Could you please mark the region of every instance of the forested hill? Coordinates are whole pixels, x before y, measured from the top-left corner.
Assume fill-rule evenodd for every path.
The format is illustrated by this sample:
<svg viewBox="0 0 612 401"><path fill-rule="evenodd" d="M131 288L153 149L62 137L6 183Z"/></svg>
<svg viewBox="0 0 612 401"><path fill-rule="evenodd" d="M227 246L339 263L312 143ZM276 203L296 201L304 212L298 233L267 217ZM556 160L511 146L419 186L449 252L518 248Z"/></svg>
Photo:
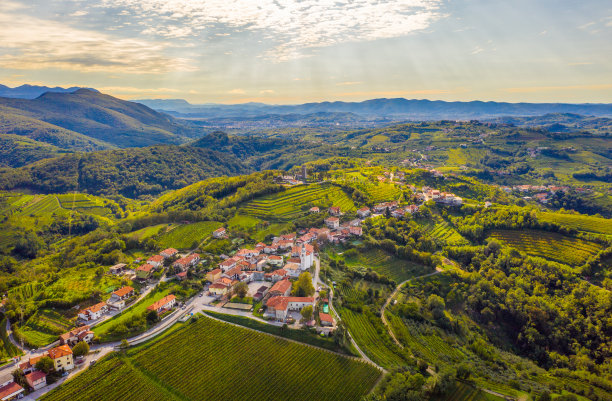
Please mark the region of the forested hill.
<svg viewBox="0 0 612 401"><path fill-rule="evenodd" d="M57 193L75 191L106 195L117 194L133 198L143 195L158 194L166 190L182 188L189 184L211 177L242 174L251 171L246 165L234 156L206 149L180 146L159 146L125 150L114 150L77 154L70 154L57 158L43 160L21 168L0 170L0 187L4 189L26 188L38 192Z"/></svg>
<svg viewBox="0 0 612 401"><path fill-rule="evenodd" d="M47 92L35 99L0 98L0 116L12 123L9 127L0 129L0 133L30 136L29 131L23 129L23 119L29 124L36 124L39 131L45 129L49 131L61 129L63 135L77 133L95 142L101 147L140 147L158 144L179 144L187 141L187 137L195 137L200 135L201 130L184 122L177 120L170 116L153 110L141 104L122 100L87 89L80 89L72 93L61 93ZM57 141L51 139L44 141L57 146L61 146ZM86 147L77 150L93 150ZM42 135L33 139L39 140Z"/></svg>

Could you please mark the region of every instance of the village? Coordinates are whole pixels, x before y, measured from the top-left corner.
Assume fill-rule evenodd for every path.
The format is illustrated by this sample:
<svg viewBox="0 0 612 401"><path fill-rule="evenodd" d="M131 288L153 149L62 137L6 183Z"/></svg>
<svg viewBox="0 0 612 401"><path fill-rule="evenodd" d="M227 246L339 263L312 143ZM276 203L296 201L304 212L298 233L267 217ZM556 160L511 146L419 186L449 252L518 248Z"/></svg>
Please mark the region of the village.
<svg viewBox="0 0 612 401"><path fill-rule="evenodd" d="M389 201L358 209L350 218L338 207L332 206L325 210L315 207L308 209L309 214L326 213L323 227L314 227L276 236L269 243L259 242L251 249L241 248L231 256L218 254L220 261L216 266L204 266L200 254L195 252L181 253L176 249L168 248L145 260L138 258L134 260L138 267L132 268L124 263L111 266L106 274L118 276L135 283L121 287L111 293L109 298L78 311L75 328L61 335L52 347L41 353L27 355L23 361L17 361L19 370L23 373L22 385L7 377L0 385L0 401L21 398L26 394L45 388L50 373L64 377L84 366L86 352L75 352L82 342L93 346L99 342L92 330L94 326L118 315L137 303L160 282L171 280L185 281L190 273L200 266L205 283L203 291L192 300L189 310L172 293L147 305L146 311L157 315L159 322L169 321L168 316L183 315L182 321L197 312L212 311L243 316L264 321L273 325L284 325L293 329L307 327L326 337L332 334L337 323L330 311L331 295L327 284L319 280L318 250L326 244L342 244L362 236L362 221L384 215L399 219L418 212L420 206L416 204L401 205L399 201ZM420 204L430 201L449 206L460 206L464 200L453 194L426 187L418 188L410 186ZM220 227L211 234L212 238L223 239L231 236L226 227ZM401 174L388 173L378 179L402 180ZM290 185L300 184L294 177L285 176L280 179ZM306 280L309 285L297 287Z"/></svg>

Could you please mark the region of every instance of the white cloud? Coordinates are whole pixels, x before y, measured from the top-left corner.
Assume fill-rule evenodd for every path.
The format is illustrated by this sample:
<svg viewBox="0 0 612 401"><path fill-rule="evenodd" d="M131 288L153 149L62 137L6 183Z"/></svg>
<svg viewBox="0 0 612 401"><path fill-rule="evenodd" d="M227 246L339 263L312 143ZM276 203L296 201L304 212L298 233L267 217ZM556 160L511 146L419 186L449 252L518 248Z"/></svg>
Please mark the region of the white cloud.
<svg viewBox="0 0 612 401"><path fill-rule="evenodd" d="M237 89L233 89L229 91L228 90L228 94L237 95L242 95L246 93L245 90L239 88Z"/></svg>
<svg viewBox="0 0 612 401"><path fill-rule="evenodd" d="M427 27L442 16L439 10L443 0L281 0L102 0L102 6L130 10L132 14L141 18L141 23L147 27L145 32L170 37L182 37L192 35L213 25L222 24L231 29L257 31L274 44L273 50L266 52L265 58L280 61L308 56L307 50L339 43L366 41L404 36Z"/></svg>
<svg viewBox="0 0 612 401"><path fill-rule="evenodd" d="M171 71L191 71L195 69L188 59L163 56L167 45L163 43L130 38L117 38L104 33L74 28L62 23L19 14L16 8L0 7L0 26L10 27L10 29L0 29L0 64L3 68L25 70L31 70L51 68L74 70L85 72L97 71L131 73L163 73Z"/></svg>
<svg viewBox="0 0 612 401"><path fill-rule="evenodd" d="M71 17L77 17L84 16L88 14L88 12L84 10L79 10L74 12L68 15Z"/></svg>
<svg viewBox="0 0 612 401"><path fill-rule="evenodd" d="M350 86L362 84L362 82L360 81L348 81L344 82L336 83L336 86Z"/></svg>
<svg viewBox="0 0 612 401"><path fill-rule="evenodd" d="M259 93L263 95L274 94L275 92L274 90L268 89L264 89L266 90L261 90Z"/></svg>
<svg viewBox="0 0 612 401"><path fill-rule="evenodd" d="M474 55L478 54L484 51L483 47L477 46L472 50L471 54Z"/></svg>

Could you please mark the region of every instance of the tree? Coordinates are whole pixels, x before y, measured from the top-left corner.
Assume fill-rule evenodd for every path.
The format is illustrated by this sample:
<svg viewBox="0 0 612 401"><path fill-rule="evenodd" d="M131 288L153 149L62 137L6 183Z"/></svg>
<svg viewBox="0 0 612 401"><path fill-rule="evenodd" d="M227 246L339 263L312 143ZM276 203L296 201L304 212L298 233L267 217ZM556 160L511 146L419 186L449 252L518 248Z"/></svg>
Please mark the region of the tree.
<svg viewBox="0 0 612 401"><path fill-rule="evenodd" d="M146 319L149 324L153 324L157 322L159 319L159 317L156 311L154 310L152 310L146 313Z"/></svg>
<svg viewBox="0 0 612 401"><path fill-rule="evenodd" d="M312 319L313 311L313 307L310 305L309 305L302 308L301 312L300 312L305 321L309 321Z"/></svg>
<svg viewBox="0 0 612 401"><path fill-rule="evenodd" d="M20 369L17 369L12 372L12 376L14 380L14 382L25 388L29 387L28 386L27 381L26 381L24 372Z"/></svg>
<svg viewBox="0 0 612 401"><path fill-rule="evenodd" d="M335 344L339 347L343 347L346 345L348 338L348 334L346 326L344 322L343 321L339 321L337 325L333 335Z"/></svg>
<svg viewBox="0 0 612 401"><path fill-rule="evenodd" d="M236 293L237 294L239 298L245 298L247 294L248 290L248 285L244 282L238 282L234 287L234 293Z"/></svg>
<svg viewBox="0 0 612 401"><path fill-rule="evenodd" d="M298 280L294 283L293 288L292 295L299 297L305 297L312 296L315 291L314 287L312 283L312 275L308 272L303 272L298 278Z"/></svg>
<svg viewBox="0 0 612 401"><path fill-rule="evenodd" d="M125 349L127 349L129 346L129 342L125 339L124 339L121 341L120 348Z"/></svg>
<svg viewBox="0 0 612 401"><path fill-rule="evenodd" d="M83 356L88 354L90 348L88 343L84 341L81 341L74 346L72 350L74 356Z"/></svg>
<svg viewBox="0 0 612 401"><path fill-rule="evenodd" d="M536 399L539 401L551 401L551 399L552 399L549 391L545 391Z"/></svg>
<svg viewBox="0 0 612 401"><path fill-rule="evenodd" d="M54 365L53 361L50 357L46 356L44 356L35 364L35 368L44 372L48 374L54 370Z"/></svg>

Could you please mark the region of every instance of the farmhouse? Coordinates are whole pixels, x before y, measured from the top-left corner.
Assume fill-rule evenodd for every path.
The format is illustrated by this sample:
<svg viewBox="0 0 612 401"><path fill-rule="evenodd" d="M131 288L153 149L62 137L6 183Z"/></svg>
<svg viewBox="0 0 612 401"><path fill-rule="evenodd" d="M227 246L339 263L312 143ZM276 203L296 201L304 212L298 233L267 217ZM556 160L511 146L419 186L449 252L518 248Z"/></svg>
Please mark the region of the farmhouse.
<svg viewBox="0 0 612 401"><path fill-rule="evenodd" d="M111 294L110 301L113 302L124 301L135 295L135 290L133 287L129 286L125 286L115 291Z"/></svg>
<svg viewBox="0 0 612 401"><path fill-rule="evenodd" d="M281 296L288 296L290 292L292 285L292 284L289 280L285 279L277 282L272 286L268 292L270 296L270 297Z"/></svg>
<svg viewBox="0 0 612 401"><path fill-rule="evenodd" d="M22 386L21 386L15 382L11 382L0 387L0 400L5 401L11 400L23 397L23 394L25 391Z"/></svg>
<svg viewBox="0 0 612 401"><path fill-rule="evenodd" d="M319 313L319 317L321 324L321 326L326 327L324 326L330 327L328 326L333 326L333 320L332 316L326 313L320 312Z"/></svg>
<svg viewBox="0 0 612 401"><path fill-rule="evenodd" d="M171 294L155 302L146 309L152 311L156 311L158 315L164 312L173 308L176 304L176 297L172 294Z"/></svg>
<svg viewBox="0 0 612 401"><path fill-rule="evenodd" d="M177 250L173 248L169 248L167 249L166 249L161 252L160 253L161 256L166 259L174 257L178 254L178 250Z"/></svg>
<svg viewBox="0 0 612 401"><path fill-rule="evenodd" d="M120 263L121 264L117 264L109 268L109 273L114 275L118 275L121 274L126 266L126 264Z"/></svg>
<svg viewBox="0 0 612 401"><path fill-rule="evenodd" d="M313 207L309 209L309 212L312 213L319 213L320 211L319 207Z"/></svg>
<svg viewBox="0 0 612 401"><path fill-rule="evenodd" d="M206 280L207 280L212 283L213 282L214 282L220 278L221 278L222 270L219 268L211 271L206 274Z"/></svg>
<svg viewBox="0 0 612 401"><path fill-rule="evenodd" d="M301 311L306 306L314 304L314 297L296 297L278 296L269 299L266 304L267 308L265 315L267 317L282 321L286 319L288 312L293 311Z"/></svg>
<svg viewBox="0 0 612 401"><path fill-rule="evenodd" d="M180 269L183 271L187 270L190 267L195 266L200 260L200 256L196 252L185 257L179 259L175 262L173 263L173 267L176 268Z"/></svg>
<svg viewBox="0 0 612 401"><path fill-rule="evenodd" d="M94 305L88 308L82 310L78 313L78 317L83 320L86 321L96 320L102 317L108 311L108 307L105 301Z"/></svg>
<svg viewBox="0 0 612 401"><path fill-rule="evenodd" d="M68 344L72 346L81 341L84 341L90 343L94 337L94 333L90 330L90 326L85 325L75 328L70 331L59 336L60 345Z"/></svg>
<svg viewBox="0 0 612 401"><path fill-rule="evenodd" d="M47 376L44 372L40 371L35 371L26 375L25 378L28 384L33 390L37 390L45 386L46 386L46 376Z"/></svg>
<svg viewBox="0 0 612 401"><path fill-rule="evenodd" d="M155 268L159 267L162 265L164 258L162 255L153 255L155 256L151 256L147 261L147 263L151 265Z"/></svg>
<svg viewBox="0 0 612 401"><path fill-rule="evenodd" d="M370 214L371 213L369 208L368 207L364 207L358 210L357 211L357 216L361 218L365 218L369 216Z"/></svg>
<svg viewBox="0 0 612 401"><path fill-rule="evenodd" d="M324 220L324 221L328 228L329 227L331 229L336 229L339 227L340 223L340 221L338 217L329 217Z"/></svg>
<svg viewBox="0 0 612 401"><path fill-rule="evenodd" d="M221 227L212 232L212 236L217 239L225 237L227 234L226 228L222 227Z"/></svg>
<svg viewBox="0 0 612 401"><path fill-rule="evenodd" d="M136 276L138 279L143 281L148 279L151 277L154 266L150 264L147 263L140 266L136 269Z"/></svg>
<svg viewBox="0 0 612 401"><path fill-rule="evenodd" d="M49 357L53 360L55 370L59 372L71 370L74 368L73 353L69 346L66 344L50 349L48 352Z"/></svg>

